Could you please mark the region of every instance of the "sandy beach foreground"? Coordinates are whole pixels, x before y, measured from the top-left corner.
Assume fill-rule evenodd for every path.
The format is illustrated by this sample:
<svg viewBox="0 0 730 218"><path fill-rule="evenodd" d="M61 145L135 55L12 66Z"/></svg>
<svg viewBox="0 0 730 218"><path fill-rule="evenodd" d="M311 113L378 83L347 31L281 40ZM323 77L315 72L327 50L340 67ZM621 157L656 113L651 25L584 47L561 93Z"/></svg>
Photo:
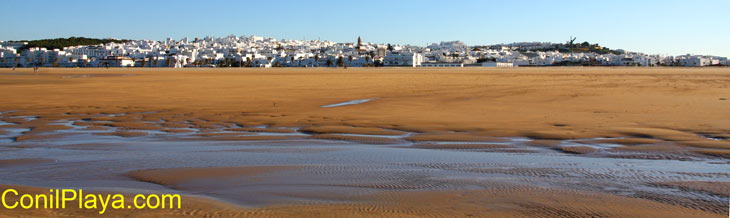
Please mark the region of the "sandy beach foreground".
<svg viewBox="0 0 730 218"><path fill-rule="evenodd" d="M185 206L180 210L110 210L111 216L310 217L354 217L361 216L412 217L429 216L462 217L578 216L623 217L726 217L730 180L730 68L620 68L416 69L407 68L351 69L42 69L38 74L29 69L0 69L0 185L32 193L54 188L82 188L100 192L146 193L151 192L172 192L184 195ZM68 216L91 215L97 211L73 210L1 210L0 216Z"/></svg>

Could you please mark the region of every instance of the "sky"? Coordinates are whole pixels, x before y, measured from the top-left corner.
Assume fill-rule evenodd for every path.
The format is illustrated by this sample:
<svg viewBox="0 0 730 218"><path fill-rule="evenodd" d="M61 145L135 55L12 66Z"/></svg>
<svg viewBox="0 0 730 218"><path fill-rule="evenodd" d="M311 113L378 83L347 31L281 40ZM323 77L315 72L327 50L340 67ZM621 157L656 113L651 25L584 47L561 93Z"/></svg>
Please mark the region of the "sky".
<svg viewBox="0 0 730 218"><path fill-rule="evenodd" d="M254 1L236 0L226 1L158 0L154 1L140 0L109 1L89 0L60 1L56 0L4 0L2 4L0 40L28 40L76 36L106 38L164 40L169 37L175 39L210 36L251 35L274 37L278 39L319 39L340 42L354 42L360 35L365 42L407 44L422 46L443 41L461 40L468 45L482 45L517 42L566 42L570 36L577 37L577 42L590 41L610 48L664 55L697 54L714 55L730 57L730 0L614 0L606 1L564 0L539 1L443 0L370 0L366 1L318 0L264 0Z"/></svg>

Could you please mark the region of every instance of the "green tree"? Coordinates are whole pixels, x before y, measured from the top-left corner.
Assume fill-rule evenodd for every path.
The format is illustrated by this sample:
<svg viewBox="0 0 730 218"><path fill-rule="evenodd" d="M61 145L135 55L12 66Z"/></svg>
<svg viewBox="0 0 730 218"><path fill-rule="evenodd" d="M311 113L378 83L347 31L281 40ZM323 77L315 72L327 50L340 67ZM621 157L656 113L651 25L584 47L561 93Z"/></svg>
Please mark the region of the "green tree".
<svg viewBox="0 0 730 218"><path fill-rule="evenodd" d="M337 59L337 66L339 67L343 67L344 65L344 60L343 56L339 56Z"/></svg>

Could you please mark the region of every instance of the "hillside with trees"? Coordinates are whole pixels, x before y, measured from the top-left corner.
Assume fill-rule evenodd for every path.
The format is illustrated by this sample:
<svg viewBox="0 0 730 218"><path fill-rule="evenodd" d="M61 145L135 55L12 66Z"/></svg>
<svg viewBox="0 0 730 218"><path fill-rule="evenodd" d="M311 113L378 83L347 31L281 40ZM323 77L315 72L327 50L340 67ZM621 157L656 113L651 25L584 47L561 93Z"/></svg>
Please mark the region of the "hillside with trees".
<svg viewBox="0 0 730 218"><path fill-rule="evenodd" d="M121 43L130 41L131 40L108 39L102 39L79 37L72 37L68 38L45 39L37 40L30 40L16 41L19 42L28 42L28 44L19 49L23 50L34 47L50 49L63 49L64 47L84 45L96 45L109 43L113 42L117 43Z"/></svg>
<svg viewBox="0 0 730 218"><path fill-rule="evenodd" d="M507 44L503 44L484 46L472 46L472 50L495 49L499 49L503 46L508 46L512 50L523 52L535 52L540 51L542 52L555 51L563 53L571 53L571 44L567 43L547 43L547 45L544 43L517 42L515 43ZM587 42L572 44L572 49L573 53L586 53L609 54L622 54L625 52L622 50L616 50L605 47L598 44L594 44ZM536 44L540 46L536 49Z"/></svg>
<svg viewBox="0 0 730 218"><path fill-rule="evenodd" d="M623 54L622 50L615 50L605 47L601 46L598 44L592 44L588 42L584 42L582 43L577 43L572 45L573 51L575 53L583 53L612 54ZM570 53L570 45L566 43L564 44L556 44L550 48L545 48L528 50L524 49L517 49L523 51L557 51L563 53Z"/></svg>

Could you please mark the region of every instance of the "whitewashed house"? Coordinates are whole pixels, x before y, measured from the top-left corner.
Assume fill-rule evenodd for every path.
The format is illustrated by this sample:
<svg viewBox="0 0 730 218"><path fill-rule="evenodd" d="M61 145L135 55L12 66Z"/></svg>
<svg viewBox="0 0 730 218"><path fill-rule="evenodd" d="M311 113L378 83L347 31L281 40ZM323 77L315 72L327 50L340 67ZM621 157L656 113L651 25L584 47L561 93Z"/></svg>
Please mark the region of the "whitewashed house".
<svg viewBox="0 0 730 218"><path fill-rule="evenodd" d="M133 67L135 62L130 58L122 56L109 56L103 59L99 59L99 61L98 65L101 67Z"/></svg>
<svg viewBox="0 0 730 218"><path fill-rule="evenodd" d="M396 53L390 53L384 57L383 62L384 66L404 66L417 67L421 65L423 61L423 55L422 55L418 53L402 53L404 54Z"/></svg>
<svg viewBox="0 0 730 218"><path fill-rule="evenodd" d="M492 67L505 68L509 68L514 67L513 63L505 62L483 62L482 65L482 67Z"/></svg>

